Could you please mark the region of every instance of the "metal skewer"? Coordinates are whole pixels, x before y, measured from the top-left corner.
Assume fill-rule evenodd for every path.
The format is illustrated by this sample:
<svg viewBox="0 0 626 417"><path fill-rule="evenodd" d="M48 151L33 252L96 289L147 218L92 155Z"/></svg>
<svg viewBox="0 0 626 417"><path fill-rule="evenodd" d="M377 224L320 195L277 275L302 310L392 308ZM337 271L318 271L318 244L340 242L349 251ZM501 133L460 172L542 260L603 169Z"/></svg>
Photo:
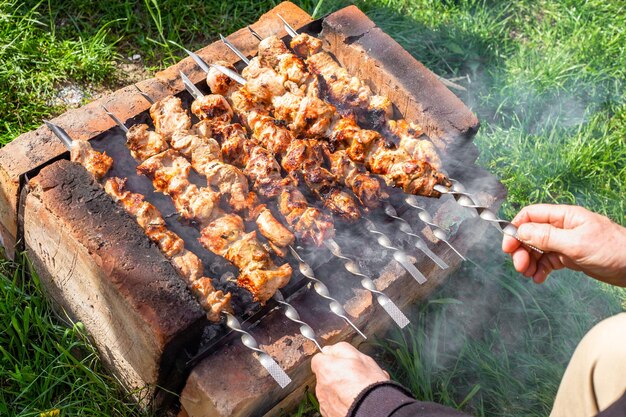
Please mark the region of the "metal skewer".
<svg viewBox="0 0 626 417"><path fill-rule="evenodd" d="M400 230L404 233L416 239L415 247L422 251L426 255L442 269L446 269L450 266L444 261L430 249L421 237L415 233L408 222L403 218L398 215L394 207L390 204L386 203L384 207L385 213L390 217L399 221L400 223Z"/></svg>
<svg viewBox="0 0 626 417"><path fill-rule="evenodd" d="M295 37L298 36L298 32L279 14L276 15L283 21L284 27L287 32L291 37Z"/></svg>
<svg viewBox="0 0 626 417"><path fill-rule="evenodd" d="M281 388L285 388L292 381L286 373L270 355L260 348L255 338L248 332L243 329L238 319L230 313L225 312L226 324L231 330L240 334L240 339L247 348L257 353L257 359L279 385Z"/></svg>
<svg viewBox="0 0 626 417"><path fill-rule="evenodd" d="M257 40L262 41L263 39L252 27L248 25L247 28L251 33Z"/></svg>
<svg viewBox="0 0 626 417"><path fill-rule="evenodd" d="M222 35L220 33L220 38L225 45L239 57L242 61L246 63L246 65L249 65L250 61L245 55L244 53L237 48L229 41Z"/></svg>
<svg viewBox="0 0 626 417"><path fill-rule="evenodd" d="M423 284L427 282L426 278L410 261L407 254L402 249L395 247L387 235L377 229L374 223L370 219L365 219L366 223L366 227L369 232L376 235L376 240L379 245L385 248L393 251L393 258L412 276L419 284Z"/></svg>
<svg viewBox="0 0 626 417"><path fill-rule="evenodd" d="M290 320L299 325L299 329L301 334L307 339L314 343L314 344L321 353L322 348L316 339L316 336L314 331L306 322L302 321L295 307L286 301L280 290L277 290L273 297L275 301L281 305L284 309L284 315Z"/></svg>
<svg viewBox="0 0 626 417"><path fill-rule="evenodd" d="M65 130L59 126L45 119L43 120L46 125L61 141L65 146L70 151L73 145L73 140L69 136Z"/></svg>
<svg viewBox="0 0 626 417"><path fill-rule="evenodd" d="M101 105L107 115L116 123L118 127L126 133L128 133L129 130L121 120L120 120L103 105Z"/></svg>
<svg viewBox="0 0 626 417"><path fill-rule="evenodd" d="M477 204L472 196L468 193L463 185L457 181L451 179L453 186L449 189L441 185L435 185L434 189L443 194L448 194L452 195L459 205L463 206L463 207L475 209L480 218L489 222L495 226L499 231L505 235L513 237L529 248L541 254L545 253L540 249L535 247L521 240L517 235L517 227L508 221L501 219L491 210L488 207Z"/></svg>
<svg viewBox="0 0 626 417"><path fill-rule="evenodd" d="M345 255L343 253L338 244L332 239L328 239L325 243L326 247L337 257L344 260L344 266L347 271L361 279L361 286L373 294L381 307L385 310L396 324L401 328L406 327L410 322L409 320L395 304L390 298L376 288L374 281L368 276L362 273L356 261Z"/></svg>
<svg viewBox="0 0 626 417"><path fill-rule="evenodd" d="M445 243L463 260L467 260L449 241L449 233L439 225L435 223L431 215L427 212L425 208L421 207L418 202L416 196L412 195L406 195L405 201L408 205L418 210L418 216L422 222L423 222L431 228L434 236Z"/></svg>
<svg viewBox="0 0 626 417"><path fill-rule="evenodd" d="M142 90L135 84L133 84L133 85L136 89L151 105L155 104L155 100L150 96Z"/></svg>
<svg viewBox="0 0 626 417"><path fill-rule="evenodd" d="M330 310L337 316L343 319L348 324L361 336L365 339L368 339L365 335L349 318L345 310L339 301L330 296L330 293L326 285L315 276L313 270L310 266L297 252L292 246L289 246L290 251L299 264L299 269L300 273L312 282L312 285L316 293L330 302L329 305Z"/></svg>

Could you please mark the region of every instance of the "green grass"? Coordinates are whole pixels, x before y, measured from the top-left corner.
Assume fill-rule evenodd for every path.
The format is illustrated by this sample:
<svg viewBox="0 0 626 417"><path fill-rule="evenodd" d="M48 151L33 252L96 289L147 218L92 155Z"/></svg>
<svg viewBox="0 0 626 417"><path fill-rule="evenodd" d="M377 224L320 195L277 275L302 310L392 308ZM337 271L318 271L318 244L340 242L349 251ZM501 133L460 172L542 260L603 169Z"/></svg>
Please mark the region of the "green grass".
<svg viewBox="0 0 626 417"><path fill-rule="evenodd" d="M626 3L597 0L485 1L471 0L372 0L356 2L359 7L418 59L441 76L453 79L467 88L466 92L455 91L478 115L482 125L475 141L481 151L479 162L502 180L510 192L501 214L510 219L521 206L537 202L579 203L626 225L626 37L623 21ZM594 323L626 307L626 291L598 284L577 273L559 272L543 286L534 285L516 275L509 261L497 251L499 236L492 234L485 241L485 250L473 255L489 266L487 272L468 263L426 302L411 311L413 327L402 335L392 332L378 341L381 363L420 398L463 408L479 416L538 416L547 414L566 363L578 340ZM170 0L45 2L0 0L0 92L0 145L39 125L41 120L66 110L56 97L59 87L78 84L85 92L85 102L98 92L125 84L119 65L130 55L141 54L141 64L151 70L167 66L181 57L168 39L195 49L256 19L276 1L176 1ZM34 415L59 408L61 415L141 415L102 368L79 322L69 327L54 317L35 277L27 279L25 266L3 263L1 272L0 339L0 415ZM322 15L349 3L338 0L296 2L306 10ZM310 394L292 416L314 416L316 401Z"/></svg>
<svg viewBox="0 0 626 417"><path fill-rule="evenodd" d="M0 269L0 296L3 301L0 308L0 415L39 416L142 416L131 398L124 394L117 381L103 370L94 347L89 342L83 323L60 322L42 294L42 289L36 273L24 261L19 264L3 263Z"/></svg>

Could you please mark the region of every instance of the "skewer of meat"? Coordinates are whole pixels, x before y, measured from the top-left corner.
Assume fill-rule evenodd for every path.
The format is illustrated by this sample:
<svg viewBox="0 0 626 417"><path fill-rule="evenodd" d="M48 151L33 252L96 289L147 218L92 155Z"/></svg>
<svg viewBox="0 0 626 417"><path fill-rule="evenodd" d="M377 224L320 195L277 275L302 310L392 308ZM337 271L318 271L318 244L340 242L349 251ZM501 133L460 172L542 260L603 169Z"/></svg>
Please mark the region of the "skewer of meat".
<svg viewBox="0 0 626 417"><path fill-rule="evenodd" d="M265 303L280 288L287 284L291 275L291 268L287 263L277 267L266 250L257 239L256 232L246 233L243 219L237 215L224 213L219 206L220 194L206 187L198 187L188 181L191 164L175 150L171 149L164 138L164 134L173 135L176 131L173 126L183 126L181 115L170 111L158 122L162 132L153 132L162 137L162 141L145 139L155 135L145 129L127 129L127 142L129 149L134 149L133 154L142 157L137 159L140 164L137 168L138 173L145 175L152 181L156 191L169 195L181 217L193 223L200 229L201 235L200 241L203 246L217 255L225 258L239 268L238 284L249 290L258 301Z"/></svg>
<svg viewBox="0 0 626 417"><path fill-rule="evenodd" d="M199 258L184 247L184 241L177 235L168 229L162 216L157 208L144 200L142 195L125 190L125 180L117 177L108 177L104 183L104 191L123 207L125 211L135 218L138 224L145 232L149 239L155 243L185 281L207 313L207 318L211 321L219 321L221 312L231 312L230 302L231 294L217 290L213 287L211 278L204 276L203 266ZM112 159L104 153L96 152L87 141L74 141L59 127L45 120L46 125L59 137L70 151L70 160L81 164L93 175L96 180L101 181L109 170L113 163Z"/></svg>
<svg viewBox="0 0 626 417"><path fill-rule="evenodd" d="M152 104L150 111L155 125L165 132L164 136L169 145L187 159L198 173L206 177L208 185L218 189L221 195L229 196L228 203L233 210L255 221L261 234L266 237L274 252L283 257L286 255L286 248L294 242L295 236L274 217L272 213L264 204L260 204L258 197L255 192L249 190L248 182L243 172L238 168L223 161L219 144L211 136L210 127L203 122L191 128L191 120L188 114L182 107L181 100L173 96L168 96ZM223 113L215 115L216 119L227 121L232 115ZM223 108L216 102L213 111L219 111ZM176 120L177 126L168 125L168 120Z"/></svg>
<svg viewBox="0 0 626 417"><path fill-rule="evenodd" d="M306 60L307 72L314 76L320 75L323 90L330 102L337 106L340 112L355 114L359 123L376 129L393 138L392 142L396 143L398 148L403 149L414 159L428 162L437 170L442 169L441 160L432 142L425 136L422 128L418 125L403 119L393 119L393 113L392 102L388 97L374 94L363 80L352 76L334 60L332 56L322 49L322 41L308 34L298 34L285 20L280 17L292 39L289 45L297 56ZM279 56L288 57L289 53L284 51L288 49L280 39L275 37L261 41L259 48L259 55L264 57L279 54L286 54ZM283 67L275 66L276 70L280 72ZM269 64L274 64L273 60L264 60ZM281 60L294 59L290 57Z"/></svg>
<svg viewBox="0 0 626 417"><path fill-rule="evenodd" d="M352 161L363 164L373 173L380 175L387 184L402 188L406 193L433 196L440 196L439 192L433 189L435 184L450 185L446 177L427 162L415 160L403 148L391 149L379 132L360 128L353 117L336 115L335 107L314 96L318 93L314 82L299 85L288 78L305 79L308 74L302 66L297 68L303 76L296 77L292 74L296 72L279 66L286 73L280 74L269 67L264 67L260 56L251 60L251 65L245 68L241 75L237 80L244 84L243 92L254 97L237 97L237 103L250 108L255 100L274 107L275 116L287 118L294 125L301 125L300 130L304 129L307 134L330 138L331 151L342 149ZM227 93L232 86L221 80L214 80L215 87L222 89L214 92ZM291 61L302 62L299 58L289 53ZM224 69L223 65L214 65L213 69ZM298 120L309 122L303 125ZM271 94L283 94L278 97ZM208 76L207 82L212 82Z"/></svg>
<svg viewBox="0 0 626 417"><path fill-rule="evenodd" d="M186 89L195 99L191 106L193 112L200 120L201 125L207 135L211 132L220 138L222 143L222 151L227 159L237 161L238 165L245 166L244 171L253 184L258 185L265 191L260 194L270 197L278 190L284 198L279 198L281 210L289 217L293 218L289 206L284 202L292 199L291 195L301 195L293 182L284 182L290 178L281 179L280 168L275 159L268 151L249 141L243 127L237 123L233 124L220 115L228 114L232 116L232 111L229 104L223 96L213 94L206 96L181 72L181 77ZM367 338L352 322L341 304L331 296L329 291L325 284L314 276L313 270L300 256L293 247L289 246L291 252L298 262L300 273L312 282L315 292L322 297L329 301L329 308L331 312L344 320L362 337ZM404 323L404 316L391 300L387 300L389 311L398 310L394 318L400 323ZM325 236L317 245L331 243L337 246L331 236ZM281 184L288 184L289 190L275 185L277 180ZM312 211L325 217L324 213L320 211ZM332 222L329 218L329 225L332 229ZM302 195L302 201L306 202ZM280 300L279 303L286 304Z"/></svg>

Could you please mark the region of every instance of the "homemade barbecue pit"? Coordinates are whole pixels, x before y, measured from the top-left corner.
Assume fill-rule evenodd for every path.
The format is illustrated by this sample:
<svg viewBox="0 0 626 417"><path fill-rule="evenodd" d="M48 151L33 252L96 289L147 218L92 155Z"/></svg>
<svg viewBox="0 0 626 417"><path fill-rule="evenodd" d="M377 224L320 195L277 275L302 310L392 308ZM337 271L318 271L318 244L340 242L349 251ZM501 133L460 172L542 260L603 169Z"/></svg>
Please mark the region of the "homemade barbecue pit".
<svg viewBox="0 0 626 417"><path fill-rule="evenodd" d="M207 87L205 72L190 57L138 85L128 87L53 120L72 152L45 126L21 136L0 151L0 235L8 257L25 248L51 297L74 319L84 321L107 364L130 389L144 388L143 399L160 404L169 399L166 391L182 392L180 401L190 416L264 415L300 398L302 388L312 381L308 361L320 345L346 340L356 343L394 321L402 328L408 322L400 310L409 303L426 296L459 265L468 248L479 241L486 225L440 192L452 192L465 207L476 207L488 221L504 196L504 187L474 164L476 149L470 142L479 125L474 115L426 69L352 5L313 23L306 13L287 1L261 17L258 22L226 38L248 59L261 52L249 65L219 41L197 52L203 61L237 70L246 80L243 88L213 67ZM281 16L298 31L287 37ZM186 93L180 72L189 77ZM283 73L289 82L274 82Z"/></svg>

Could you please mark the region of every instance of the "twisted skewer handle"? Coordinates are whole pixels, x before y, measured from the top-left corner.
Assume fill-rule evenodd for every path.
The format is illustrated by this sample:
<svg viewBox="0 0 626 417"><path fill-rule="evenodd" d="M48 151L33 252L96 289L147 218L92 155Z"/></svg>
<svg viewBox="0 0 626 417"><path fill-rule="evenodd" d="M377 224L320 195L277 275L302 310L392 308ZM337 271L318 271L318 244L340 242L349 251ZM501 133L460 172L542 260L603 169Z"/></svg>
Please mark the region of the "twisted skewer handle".
<svg viewBox="0 0 626 417"><path fill-rule="evenodd" d="M384 208L384 211L386 215L400 222L400 226L399 229L404 233L416 239L415 247L421 251L437 264L441 269L446 269L450 266L444 261L429 248L421 237L415 233L409 223L403 218L398 215L395 209L391 204L387 203Z"/></svg>
<svg viewBox="0 0 626 417"><path fill-rule="evenodd" d="M257 353L259 362L268 372L281 388L285 388L291 381L290 377L285 372L272 357L260 348L255 338L241 327L241 323L234 316L229 313L225 312L226 320L226 325L232 330L240 334L240 338L243 344L249 349Z"/></svg>
<svg viewBox="0 0 626 417"><path fill-rule="evenodd" d="M329 301L329 308L332 313L341 318L348 324L361 336L365 339L368 339L363 332L356 327L349 318L341 303L331 296L327 286L315 276L313 270L295 250L291 245L289 248L292 254L299 264L299 270L301 274L311 281L315 292L323 298Z"/></svg>
<svg viewBox="0 0 626 417"><path fill-rule="evenodd" d="M325 242L326 247L330 250L333 255L343 260L345 269L352 274L360 278L361 286L372 293L375 297L380 305L400 328L406 327L410 322L409 320L395 304L390 298L376 288L374 281L368 276L362 273L358 265L354 260L343 254L340 247L333 239L330 239Z"/></svg>
<svg viewBox="0 0 626 417"><path fill-rule="evenodd" d="M496 214L487 207L477 204L472 196L468 193L463 185L457 181L451 179L453 186L449 189L441 185L435 185L434 189L443 194L448 194L452 195L459 205L463 206L463 207L475 209L480 218L491 223L505 235L513 237L529 248L543 254L543 251L521 240L517 235L517 227L508 221L498 218Z"/></svg>
<svg viewBox="0 0 626 417"><path fill-rule="evenodd" d="M318 350L321 352L322 349L319 343L317 342L314 331L306 322L302 321L296 309L289 303L285 300L281 292L277 291L274 296L274 300L280 304L284 308L283 312L288 319L299 325L299 329L301 334L307 339L314 343Z"/></svg>
<svg viewBox="0 0 626 417"><path fill-rule="evenodd" d="M423 284L427 282L426 278L410 261L407 254L399 248L394 246L389 237L377 229L374 223L370 219L365 219L366 223L366 229L372 234L376 235L376 240L378 244L386 249L393 251L393 257L419 284Z"/></svg>
<svg viewBox="0 0 626 417"><path fill-rule="evenodd" d="M408 205L418 210L418 216L422 222L429 226L432 231L434 236L445 243L464 261L467 259L449 242L449 233L439 225L435 223L432 217L426 210L426 209L419 205L417 198L413 195L406 195L405 201Z"/></svg>

